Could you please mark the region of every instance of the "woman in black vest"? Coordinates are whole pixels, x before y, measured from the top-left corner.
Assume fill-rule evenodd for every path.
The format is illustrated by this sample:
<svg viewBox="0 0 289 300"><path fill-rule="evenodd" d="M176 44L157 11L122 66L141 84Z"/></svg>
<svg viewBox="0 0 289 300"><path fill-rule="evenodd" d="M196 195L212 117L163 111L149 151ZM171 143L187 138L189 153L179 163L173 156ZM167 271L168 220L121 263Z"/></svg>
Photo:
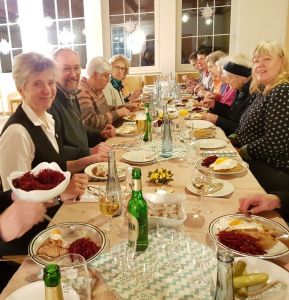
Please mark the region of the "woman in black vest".
<svg viewBox="0 0 289 300"><path fill-rule="evenodd" d="M53 117L45 111L50 108L56 94L55 73L56 68L54 62L40 54L32 52L30 53L22 54L16 57L12 73L17 89L21 95L23 101L16 111L9 119L5 125L1 134L0 141L0 173L4 190L8 190L7 177L14 171L29 171L41 162L56 162L63 170L67 169L73 173L78 170L80 165L79 161L75 161L67 162L63 160L62 155L63 146L56 132ZM15 254L23 254L27 253L27 244L34 235L47 226L47 222L43 222L36 225L21 238L11 242L5 243L0 242L0 254L4 255ZM63 201L72 200L84 193L88 180L86 174L74 174L64 194L60 196ZM58 209L59 205L48 208L47 214L53 216Z"/></svg>

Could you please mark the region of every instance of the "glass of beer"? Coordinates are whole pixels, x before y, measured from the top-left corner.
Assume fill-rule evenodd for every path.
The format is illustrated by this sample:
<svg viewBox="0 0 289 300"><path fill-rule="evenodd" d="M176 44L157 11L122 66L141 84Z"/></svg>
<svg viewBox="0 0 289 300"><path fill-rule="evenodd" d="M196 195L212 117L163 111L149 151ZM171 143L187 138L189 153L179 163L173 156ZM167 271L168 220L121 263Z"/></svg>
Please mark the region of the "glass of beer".
<svg viewBox="0 0 289 300"><path fill-rule="evenodd" d="M146 117L145 113L140 111L136 113L136 123L137 131L139 135L139 139L142 140L143 138L144 132L145 134Z"/></svg>

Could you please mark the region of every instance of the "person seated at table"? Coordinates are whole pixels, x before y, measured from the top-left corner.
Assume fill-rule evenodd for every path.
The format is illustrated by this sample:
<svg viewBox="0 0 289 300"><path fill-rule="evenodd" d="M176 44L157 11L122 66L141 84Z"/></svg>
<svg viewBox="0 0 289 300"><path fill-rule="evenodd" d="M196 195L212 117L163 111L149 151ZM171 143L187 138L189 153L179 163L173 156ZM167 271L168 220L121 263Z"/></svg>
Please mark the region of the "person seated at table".
<svg viewBox="0 0 289 300"><path fill-rule="evenodd" d="M262 194L254 194L243 197L239 199L239 208L240 212L247 214L247 213L258 214L265 211L269 211L277 209L287 223L289 222L289 191L276 191L269 194L264 193Z"/></svg>
<svg viewBox="0 0 289 300"><path fill-rule="evenodd" d="M122 82L125 78L129 71L129 63L128 59L124 56L120 54L113 56L109 61L112 66L111 77L110 81L106 86L103 92L107 102L110 105L116 106L125 104L127 102L137 102L140 95L142 91L140 90L136 90L128 96L126 97L123 96L122 91L124 87Z"/></svg>
<svg viewBox="0 0 289 300"><path fill-rule="evenodd" d="M212 91L213 89L213 79L211 74L208 70L207 61L206 63L206 58L211 52L212 51L206 48L205 48L197 51L197 62L195 66L199 71L200 72L200 76L198 80L200 82L194 88L194 93L198 95L198 92L202 90Z"/></svg>
<svg viewBox="0 0 289 300"><path fill-rule="evenodd" d="M81 113L84 126L89 129L97 129L101 130L108 124L113 124L116 128L123 124L123 117L132 115L134 111L138 108L138 104L128 104L117 106L109 106L107 103L103 93L103 90L108 83L111 70L111 65L105 58L98 56L92 59L87 65L86 72L89 78L82 77L80 81L78 99L80 106Z"/></svg>
<svg viewBox="0 0 289 300"><path fill-rule="evenodd" d="M45 111L51 106L56 93L55 74L55 65L53 61L37 53L32 52L15 56L12 74L16 87L22 98L22 104L18 106L16 112L9 118L4 127L0 139L0 174L4 190L8 190L9 186L7 178L13 171L21 171L25 172L29 171L42 162L56 162L63 170L67 169L73 173L82 165L82 161L70 161L66 162L63 158L63 149L61 141L57 133L52 116ZM0 243L0 252L9 254L14 253L27 253L27 245L32 237L47 226L47 222L43 222L36 226L20 239L15 241L3 244ZM66 196L65 201L75 199L85 191L88 181L86 174L74 174L65 192ZM47 214L52 218L61 205L56 205L47 209Z"/></svg>
<svg viewBox="0 0 289 300"><path fill-rule="evenodd" d="M231 106L229 106L225 103L221 103L211 98L207 98L202 101L203 105L210 108L210 112L202 115L202 119L212 122L225 131L226 135L230 135L232 133L237 129L239 122L241 116L253 100L253 97L251 97L249 91L251 80L251 62L245 55L241 54L237 54L234 56L227 58L227 63L224 65L223 70L224 76L226 76L226 80L232 89L236 90L236 96Z"/></svg>
<svg viewBox="0 0 289 300"><path fill-rule="evenodd" d="M211 75L213 80L213 89L212 91L208 91L205 89L200 89L198 93L199 97L206 97L213 94L216 95L221 95L221 87L222 85L222 90L224 89L226 84L222 82L221 78L221 74L219 69L216 65L216 62L221 59L227 56L224 52L223 52L219 50L211 53L207 56L206 56L205 60L207 65L208 71Z"/></svg>
<svg viewBox="0 0 289 300"><path fill-rule="evenodd" d="M86 129L83 124L81 118L81 114L79 104L77 100L78 88L81 72L79 56L77 52L69 48L58 48L52 55L57 67L56 77L57 87L57 93L51 108L47 111L52 115L55 120L56 126L60 128L59 133L64 145L64 156L66 160L75 160L92 155L97 155L97 156L94 162L106 161L108 158L108 151L110 150L110 146L103 142L107 139L115 136L115 129L111 124L107 124L102 131L96 130Z"/></svg>
<svg viewBox="0 0 289 300"><path fill-rule="evenodd" d="M288 129L289 119L289 67L288 60L281 46L276 41L262 41L256 47L253 52L253 63L252 80L250 92L255 94L255 99L241 117L238 129L229 137L237 149L242 158L248 162L251 171L262 186L268 192L279 190L287 190L289 183L289 133Z"/></svg>

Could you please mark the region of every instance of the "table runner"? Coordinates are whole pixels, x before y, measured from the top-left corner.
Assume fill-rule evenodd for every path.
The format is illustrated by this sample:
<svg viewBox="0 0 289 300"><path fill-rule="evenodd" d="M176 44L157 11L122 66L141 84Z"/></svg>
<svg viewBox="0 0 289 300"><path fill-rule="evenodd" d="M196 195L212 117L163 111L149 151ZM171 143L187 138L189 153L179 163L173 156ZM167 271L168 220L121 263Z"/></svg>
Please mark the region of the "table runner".
<svg viewBox="0 0 289 300"><path fill-rule="evenodd" d="M146 287L147 293L141 290L136 289L136 286L129 281L118 280L118 277L121 272L121 267L118 263L115 255L121 247L121 245L114 246L110 252L100 255L92 264L100 273L106 282L108 286L112 289L119 299L164 299L168 300L187 299L211 300L213 297L214 284L212 279L216 272L216 262L214 252L208 247L200 244L189 238L183 239L179 245L178 250L173 257L168 257L166 252L163 248L163 244L159 242L155 231L151 231L149 235L149 246L146 255L150 255L155 252L157 256L157 269ZM182 267L180 270L177 270L174 264L174 260L179 262ZM141 262L141 255L135 262L136 268ZM203 266L200 270L201 265Z"/></svg>

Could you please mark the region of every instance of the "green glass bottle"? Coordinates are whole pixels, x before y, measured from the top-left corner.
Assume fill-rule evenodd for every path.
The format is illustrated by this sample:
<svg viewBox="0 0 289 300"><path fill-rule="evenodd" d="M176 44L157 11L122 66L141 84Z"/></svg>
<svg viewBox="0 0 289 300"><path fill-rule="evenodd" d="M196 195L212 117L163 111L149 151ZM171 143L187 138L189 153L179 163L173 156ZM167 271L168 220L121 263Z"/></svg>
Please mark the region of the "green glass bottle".
<svg viewBox="0 0 289 300"><path fill-rule="evenodd" d="M136 246L136 251L143 251L147 249L148 245L148 207L142 193L141 174L141 168L133 168L132 173L132 194L131 198L128 203L128 237L130 245Z"/></svg>
<svg viewBox="0 0 289 300"><path fill-rule="evenodd" d="M63 300L63 294L61 282L61 275L59 266L55 264L50 264L45 267L43 273L43 278L45 285L45 300Z"/></svg>
<svg viewBox="0 0 289 300"><path fill-rule="evenodd" d="M143 106L145 106L146 120L145 131L143 139L144 142L152 141L152 121L149 110L149 103L147 103Z"/></svg>

